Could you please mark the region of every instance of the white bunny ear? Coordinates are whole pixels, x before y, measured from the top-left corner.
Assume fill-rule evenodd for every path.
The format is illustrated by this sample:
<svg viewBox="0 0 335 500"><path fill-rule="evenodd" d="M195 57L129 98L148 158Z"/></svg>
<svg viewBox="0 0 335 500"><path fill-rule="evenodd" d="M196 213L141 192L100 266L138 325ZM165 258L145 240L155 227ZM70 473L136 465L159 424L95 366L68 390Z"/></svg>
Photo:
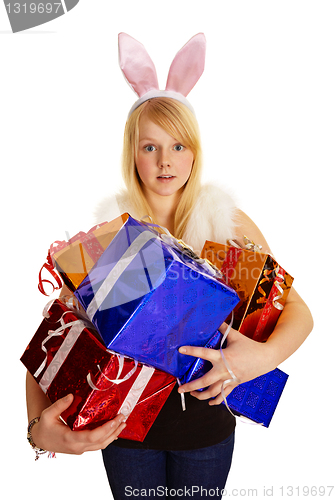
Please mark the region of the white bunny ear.
<svg viewBox="0 0 335 500"><path fill-rule="evenodd" d="M151 90L158 90L158 81L155 67L144 46L139 42L125 33L120 33L118 38L119 40L119 61L120 67L124 74L129 84L134 90L139 97L141 97Z"/></svg>
<svg viewBox="0 0 335 500"><path fill-rule="evenodd" d="M167 80L166 90L177 92L186 97L197 82L202 74L204 69L205 60L206 42L205 36L203 33L199 33L191 38L177 54L171 64Z"/></svg>

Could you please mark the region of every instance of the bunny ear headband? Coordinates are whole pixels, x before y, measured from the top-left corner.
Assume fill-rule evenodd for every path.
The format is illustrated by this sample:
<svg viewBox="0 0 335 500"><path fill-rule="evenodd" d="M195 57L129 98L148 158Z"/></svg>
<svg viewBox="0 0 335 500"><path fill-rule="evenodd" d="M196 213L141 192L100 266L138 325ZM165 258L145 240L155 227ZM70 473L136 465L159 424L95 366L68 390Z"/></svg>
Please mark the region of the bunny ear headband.
<svg viewBox="0 0 335 500"><path fill-rule="evenodd" d="M194 113L193 109L186 97L197 82L204 71L206 40L204 34L200 33L191 38L177 54L174 59L170 67L165 90L159 90L158 81L155 67L153 62L142 44L130 36L125 33L119 33L119 61L120 67L127 81L139 98L132 107L129 113L128 118L132 112L144 102L152 98L159 97L168 97L179 101L185 105Z"/></svg>

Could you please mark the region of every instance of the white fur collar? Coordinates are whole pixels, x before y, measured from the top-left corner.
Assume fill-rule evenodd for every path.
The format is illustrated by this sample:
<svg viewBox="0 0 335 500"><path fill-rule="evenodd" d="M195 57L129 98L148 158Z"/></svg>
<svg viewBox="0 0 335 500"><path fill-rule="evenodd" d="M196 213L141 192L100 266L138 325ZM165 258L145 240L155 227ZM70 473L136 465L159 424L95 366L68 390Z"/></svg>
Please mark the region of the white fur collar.
<svg viewBox="0 0 335 500"><path fill-rule="evenodd" d="M221 243L226 243L226 240L234 237L234 219L236 208L235 202L229 193L213 184L204 184L201 189L200 194L188 223L186 230L183 236L184 241L191 246L199 254L206 240L215 241ZM106 198L97 206L95 213L95 222L110 221L126 211L136 218L141 218L143 215L136 214L132 206L131 201L126 190L123 190L117 194Z"/></svg>

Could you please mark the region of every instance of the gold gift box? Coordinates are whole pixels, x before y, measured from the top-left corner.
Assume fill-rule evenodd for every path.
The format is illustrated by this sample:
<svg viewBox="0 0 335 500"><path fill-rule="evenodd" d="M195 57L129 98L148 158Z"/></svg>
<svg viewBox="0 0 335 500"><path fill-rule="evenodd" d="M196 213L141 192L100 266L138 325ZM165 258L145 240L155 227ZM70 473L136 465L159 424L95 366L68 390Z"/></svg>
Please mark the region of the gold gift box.
<svg viewBox="0 0 335 500"><path fill-rule="evenodd" d="M60 249L51 251L51 256L55 267L61 276L65 284L70 290L75 291L91 269L111 242L117 233L128 219L129 215L125 213L112 221L99 226L94 230L87 233L81 232L67 242L61 242Z"/></svg>
<svg viewBox="0 0 335 500"><path fill-rule="evenodd" d="M274 329L285 303L293 281L292 277L280 266L271 255L257 251L250 250L229 245L225 245L210 241L206 241L201 256L214 264L223 274L222 280L236 291L240 299L240 303L234 308L233 327L251 339L259 341L266 341Z"/></svg>

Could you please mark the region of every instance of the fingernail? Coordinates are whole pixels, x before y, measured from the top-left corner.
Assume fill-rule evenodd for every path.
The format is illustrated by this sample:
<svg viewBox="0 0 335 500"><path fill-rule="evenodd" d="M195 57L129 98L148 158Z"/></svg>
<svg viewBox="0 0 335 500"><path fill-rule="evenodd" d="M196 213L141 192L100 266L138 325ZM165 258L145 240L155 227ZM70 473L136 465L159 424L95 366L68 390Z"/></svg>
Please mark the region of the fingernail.
<svg viewBox="0 0 335 500"><path fill-rule="evenodd" d="M179 350L180 353L186 353L186 348L184 347L180 347Z"/></svg>

